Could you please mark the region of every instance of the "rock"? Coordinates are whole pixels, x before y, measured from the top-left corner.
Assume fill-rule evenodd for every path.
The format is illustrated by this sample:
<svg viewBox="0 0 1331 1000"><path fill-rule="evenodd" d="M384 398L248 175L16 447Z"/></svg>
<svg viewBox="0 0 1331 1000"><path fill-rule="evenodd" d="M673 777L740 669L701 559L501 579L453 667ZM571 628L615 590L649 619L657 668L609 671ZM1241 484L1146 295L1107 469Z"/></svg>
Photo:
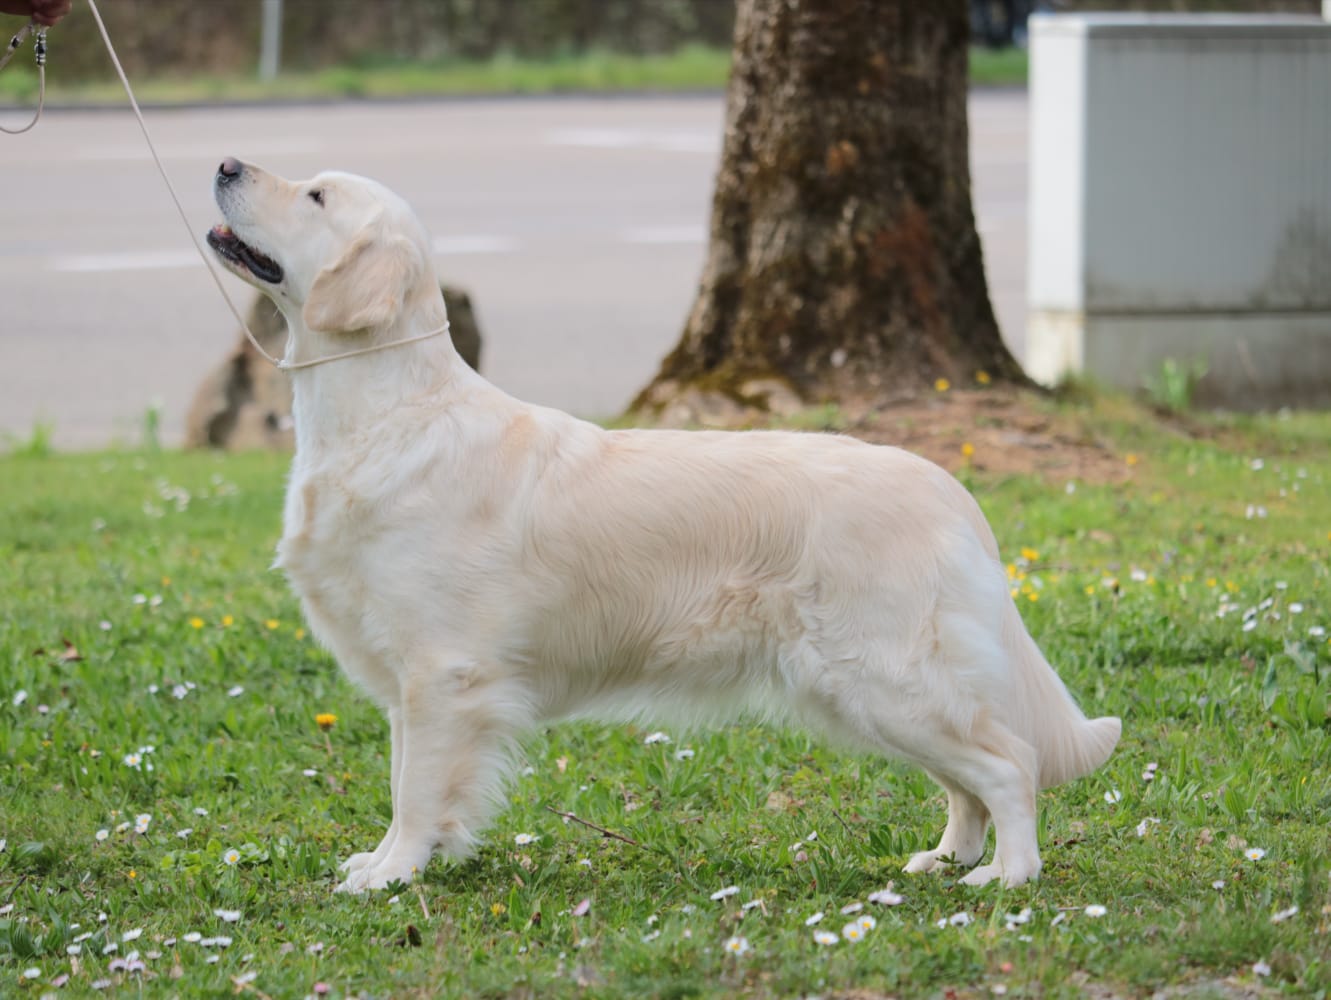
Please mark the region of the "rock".
<svg viewBox="0 0 1331 1000"><path fill-rule="evenodd" d="M265 361L242 333L237 348L198 386L186 420L186 447L214 447L233 451L257 449L290 449L293 444L292 401L288 376ZM482 340L468 294L460 289L441 285L448 311L452 341L465 362L479 371ZM257 294L247 317L247 324L267 353L279 358L285 350L286 323L267 295Z"/></svg>

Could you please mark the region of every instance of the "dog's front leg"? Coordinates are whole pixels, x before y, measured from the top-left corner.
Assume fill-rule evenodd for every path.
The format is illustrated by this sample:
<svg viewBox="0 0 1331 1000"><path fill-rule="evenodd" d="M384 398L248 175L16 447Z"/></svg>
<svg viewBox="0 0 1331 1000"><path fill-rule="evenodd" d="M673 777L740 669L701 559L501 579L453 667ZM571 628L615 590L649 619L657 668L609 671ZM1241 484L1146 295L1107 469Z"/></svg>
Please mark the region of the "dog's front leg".
<svg viewBox="0 0 1331 1000"><path fill-rule="evenodd" d="M339 868L350 878L362 869L378 862L388 855L396 838L398 827L399 806L401 790L400 781L403 757L403 735L402 708L400 704L390 707L388 711L391 733L391 760L390 764L391 784L392 817L388 831L373 851L356 853L347 859ZM346 891L349 885L345 882L339 886L339 891Z"/></svg>
<svg viewBox="0 0 1331 1000"><path fill-rule="evenodd" d="M436 849L454 859L469 855L479 834L503 799L503 786L516 738L529 726L531 701L519 681L498 676L472 659L454 661L404 679L394 736L394 819L384 843L359 867L350 868L339 890L355 892L384 887L396 881L408 881L423 869Z"/></svg>

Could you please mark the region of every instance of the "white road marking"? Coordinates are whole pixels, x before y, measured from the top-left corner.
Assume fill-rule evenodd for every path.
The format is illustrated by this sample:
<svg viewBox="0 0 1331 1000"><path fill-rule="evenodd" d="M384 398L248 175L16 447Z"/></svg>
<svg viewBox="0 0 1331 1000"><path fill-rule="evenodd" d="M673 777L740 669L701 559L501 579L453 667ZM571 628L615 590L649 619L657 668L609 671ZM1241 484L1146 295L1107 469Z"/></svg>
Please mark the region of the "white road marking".
<svg viewBox="0 0 1331 1000"><path fill-rule="evenodd" d="M465 235L449 237L437 237L432 240L432 248L435 254L443 255L494 254L511 253L520 248L520 242L507 237L488 235Z"/></svg>
<svg viewBox="0 0 1331 1000"><path fill-rule="evenodd" d="M245 142L243 150L236 150L236 155L242 155L247 161L255 158L291 155L308 155L324 152L324 145L314 140L293 138L250 141ZM87 161L130 161L143 160L151 162L152 156L146 145L140 142L83 148L75 154L77 159ZM199 160L219 162L229 152L206 143L174 144L157 145L159 155L165 160Z"/></svg>
<svg viewBox="0 0 1331 1000"><path fill-rule="evenodd" d="M166 250L125 251L102 253L47 256L43 262L45 271L60 273L103 273L184 269L202 266L203 262L195 251L182 248ZM507 254L521 251L524 247L521 241L512 237L489 234L464 235L434 238L431 249L438 256L455 256ZM705 241L704 228L698 225L665 224L633 228L618 232L609 240L614 243L640 245L700 244Z"/></svg>
<svg viewBox="0 0 1331 1000"><path fill-rule="evenodd" d="M604 149L640 149L669 152L719 155L721 147L721 136L711 132L683 130L671 131L637 129L589 128L558 129L546 134L545 141L551 145Z"/></svg>
<svg viewBox="0 0 1331 1000"><path fill-rule="evenodd" d="M701 244L706 241L706 230L702 224L684 224L682 225L665 225L638 227L627 230L619 234L619 242L642 245Z"/></svg>
<svg viewBox="0 0 1331 1000"><path fill-rule="evenodd" d="M196 252L182 249L59 256L48 259L47 270L65 273L91 273L177 269L202 266L202 261Z"/></svg>

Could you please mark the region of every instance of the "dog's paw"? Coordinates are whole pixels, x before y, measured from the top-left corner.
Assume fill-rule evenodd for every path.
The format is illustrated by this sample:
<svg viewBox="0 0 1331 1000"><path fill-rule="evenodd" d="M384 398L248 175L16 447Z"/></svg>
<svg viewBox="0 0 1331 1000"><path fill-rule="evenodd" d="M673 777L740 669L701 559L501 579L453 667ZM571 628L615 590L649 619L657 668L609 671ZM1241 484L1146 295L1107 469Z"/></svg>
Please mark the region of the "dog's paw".
<svg viewBox="0 0 1331 1000"><path fill-rule="evenodd" d="M409 861L402 860L400 856L396 858L391 854L377 861L372 859L358 868L348 868L347 876L335 891L345 893L360 893L370 890L383 889L395 884L411 882L419 871L419 866Z"/></svg>
<svg viewBox="0 0 1331 1000"><path fill-rule="evenodd" d="M949 864L949 856L938 850L932 850L915 853L910 859L903 869L906 873L914 874L930 872L944 868Z"/></svg>
<svg viewBox="0 0 1331 1000"><path fill-rule="evenodd" d="M335 892L357 894L372 890L384 889L392 885L410 882L412 878L412 872L395 874L384 871L380 866L367 866L348 873L347 877L336 887Z"/></svg>
<svg viewBox="0 0 1331 1000"><path fill-rule="evenodd" d="M367 852L361 852L354 854L344 861L339 867L340 871L348 873L354 873L372 863L376 852L371 851Z"/></svg>
<svg viewBox="0 0 1331 1000"><path fill-rule="evenodd" d="M1038 862L1031 864L1017 864L1007 867L996 862L975 868L959 880L963 884L974 887L984 886L995 880L1000 880L1003 886L1009 888L1019 886L1037 877L1041 867Z"/></svg>

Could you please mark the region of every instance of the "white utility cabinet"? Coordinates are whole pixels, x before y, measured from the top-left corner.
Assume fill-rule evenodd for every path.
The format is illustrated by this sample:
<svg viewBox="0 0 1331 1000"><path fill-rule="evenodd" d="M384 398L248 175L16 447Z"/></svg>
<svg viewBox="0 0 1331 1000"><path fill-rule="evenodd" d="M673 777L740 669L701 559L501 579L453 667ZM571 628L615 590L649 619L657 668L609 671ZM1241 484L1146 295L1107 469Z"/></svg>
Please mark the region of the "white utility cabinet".
<svg viewBox="0 0 1331 1000"><path fill-rule="evenodd" d="M1198 384L1198 402L1247 408L1331 404L1331 24L1317 17L1097 15L1037 15L1030 19L1030 166L1027 371L1042 382L1080 371L1110 385L1138 389L1170 359L1184 366L1204 365L1208 375Z"/></svg>

